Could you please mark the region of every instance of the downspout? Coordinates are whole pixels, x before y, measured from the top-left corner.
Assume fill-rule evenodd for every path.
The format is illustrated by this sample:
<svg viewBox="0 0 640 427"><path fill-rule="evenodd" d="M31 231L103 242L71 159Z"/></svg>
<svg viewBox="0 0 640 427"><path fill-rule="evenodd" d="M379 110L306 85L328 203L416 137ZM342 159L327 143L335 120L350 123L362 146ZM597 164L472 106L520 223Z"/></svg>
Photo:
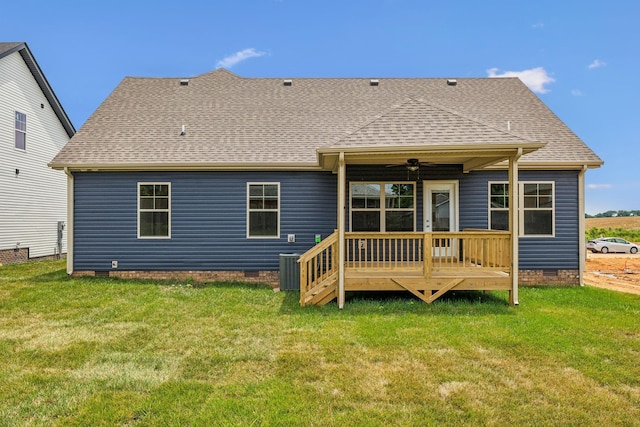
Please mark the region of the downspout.
<svg viewBox="0 0 640 427"><path fill-rule="evenodd" d="M578 197L579 219L579 233L578 237L579 251L579 282L580 286L584 286L584 273L586 270L586 248L584 242L586 233L585 214L585 174L588 168L587 165L584 165L578 175Z"/></svg>
<svg viewBox="0 0 640 427"><path fill-rule="evenodd" d="M67 176L67 253L67 274L70 275L73 273L74 257L74 178L68 167L64 167L64 171Z"/></svg>
<svg viewBox="0 0 640 427"><path fill-rule="evenodd" d="M511 293L510 304L516 306L519 304L518 298L519 266L519 177L518 162L523 153L522 148L518 148L517 153L509 159L509 174L510 228L512 235L512 264L511 268L512 274L512 289Z"/></svg>
<svg viewBox="0 0 640 427"><path fill-rule="evenodd" d="M344 152L340 152L339 156L338 179L338 234L339 271L338 282L338 306L341 310L344 306L345 300L345 276L344 272L345 262L345 225L346 227L345 212L346 209L345 204L346 197L345 193L346 187L346 170Z"/></svg>

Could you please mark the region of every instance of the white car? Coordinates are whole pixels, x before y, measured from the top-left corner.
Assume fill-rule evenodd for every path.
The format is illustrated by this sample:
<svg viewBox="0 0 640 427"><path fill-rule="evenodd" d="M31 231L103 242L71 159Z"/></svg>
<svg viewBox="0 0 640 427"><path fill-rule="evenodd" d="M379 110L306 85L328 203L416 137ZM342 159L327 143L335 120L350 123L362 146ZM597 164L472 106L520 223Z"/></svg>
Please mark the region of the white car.
<svg viewBox="0 0 640 427"><path fill-rule="evenodd" d="M608 237L606 238L599 238L588 241L586 248L594 253L600 252L604 254L611 252L619 252L635 254L639 251L640 247L639 246L624 239L615 237Z"/></svg>

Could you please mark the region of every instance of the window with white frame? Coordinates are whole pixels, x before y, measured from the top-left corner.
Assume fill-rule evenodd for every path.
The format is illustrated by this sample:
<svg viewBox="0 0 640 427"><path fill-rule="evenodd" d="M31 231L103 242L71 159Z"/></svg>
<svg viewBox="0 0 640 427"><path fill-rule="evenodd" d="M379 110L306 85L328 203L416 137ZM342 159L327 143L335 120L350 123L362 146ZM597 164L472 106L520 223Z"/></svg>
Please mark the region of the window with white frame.
<svg viewBox="0 0 640 427"><path fill-rule="evenodd" d="M523 234L528 236L535 235L545 236L554 235L554 186L552 182L544 182L528 183L520 183L521 187L520 191L521 195L521 222Z"/></svg>
<svg viewBox="0 0 640 427"><path fill-rule="evenodd" d="M415 183L352 183L350 195L351 231L368 231L381 232L404 231L415 231Z"/></svg>
<svg viewBox="0 0 640 427"><path fill-rule="evenodd" d="M15 149L26 150L26 114L15 111Z"/></svg>
<svg viewBox="0 0 640 427"><path fill-rule="evenodd" d="M247 183L247 237L252 238L278 238L280 234L279 224L280 210L280 183Z"/></svg>
<svg viewBox="0 0 640 427"><path fill-rule="evenodd" d="M171 183L138 183L138 238L170 238L171 234Z"/></svg>
<svg viewBox="0 0 640 427"><path fill-rule="evenodd" d="M489 183L489 228L493 230L509 230L509 200L508 183Z"/></svg>
<svg viewBox="0 0 640 427"><path fill-rule="evenodd" d="M521 236L551 236L555 234L554 222L555 205L554 200L555 188L553 182L519 182L520 199L518 216ZM505 182L489 182L489 228L497 230L508 230L509 218L509 184Z"/></svg>

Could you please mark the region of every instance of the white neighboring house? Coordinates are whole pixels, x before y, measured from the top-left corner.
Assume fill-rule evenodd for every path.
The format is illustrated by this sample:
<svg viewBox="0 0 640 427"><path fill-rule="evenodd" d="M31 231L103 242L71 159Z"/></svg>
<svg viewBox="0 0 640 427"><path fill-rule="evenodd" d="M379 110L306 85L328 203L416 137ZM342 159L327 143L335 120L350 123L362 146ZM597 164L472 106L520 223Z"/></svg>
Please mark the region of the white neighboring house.
<svg viewBox="0 0 640 427"><path fill-rule="evenodd" d="M67 180L64 172L51 169L47 165L75 133L74 128L26 43L21 42L11 43L0 43L0 264L23 262L31 258L50 257L66 253L66 232L58 232L59 224L67 224Z"/></svg>

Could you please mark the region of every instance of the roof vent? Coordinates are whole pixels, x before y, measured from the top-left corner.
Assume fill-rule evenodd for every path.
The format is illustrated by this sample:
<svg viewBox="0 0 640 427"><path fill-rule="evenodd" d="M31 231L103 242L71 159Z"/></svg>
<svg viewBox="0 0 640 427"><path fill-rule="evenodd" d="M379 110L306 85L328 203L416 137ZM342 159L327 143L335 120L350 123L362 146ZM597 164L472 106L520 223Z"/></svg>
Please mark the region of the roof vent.
<svg viewBox="0 0 640 427"><path fill-rule="evenodd" d="M370 86L378 86L379 84L379 80L377 79L371 79L370 82Z"/></svg>
<svg viewBox="0 0 640 427"><path fill-rule="evenodd" d="M286 86L292 86L292 81L291 79L287 79L283 81L283 85Z"/></svg>
<svg viewBox="0 0 640 427"><path fill-rule="evenodd" d="M457 80L453 79L448 79L447 81L447 85L452 86L456 86L457 84Z"/></svg>
<svg viewBox="0 0 640 427"><path fill-rule="evenodd" d="M180 81L180 85L183 86L187 86L189 83L189 79L183 79L181 80Z"/></svg>

